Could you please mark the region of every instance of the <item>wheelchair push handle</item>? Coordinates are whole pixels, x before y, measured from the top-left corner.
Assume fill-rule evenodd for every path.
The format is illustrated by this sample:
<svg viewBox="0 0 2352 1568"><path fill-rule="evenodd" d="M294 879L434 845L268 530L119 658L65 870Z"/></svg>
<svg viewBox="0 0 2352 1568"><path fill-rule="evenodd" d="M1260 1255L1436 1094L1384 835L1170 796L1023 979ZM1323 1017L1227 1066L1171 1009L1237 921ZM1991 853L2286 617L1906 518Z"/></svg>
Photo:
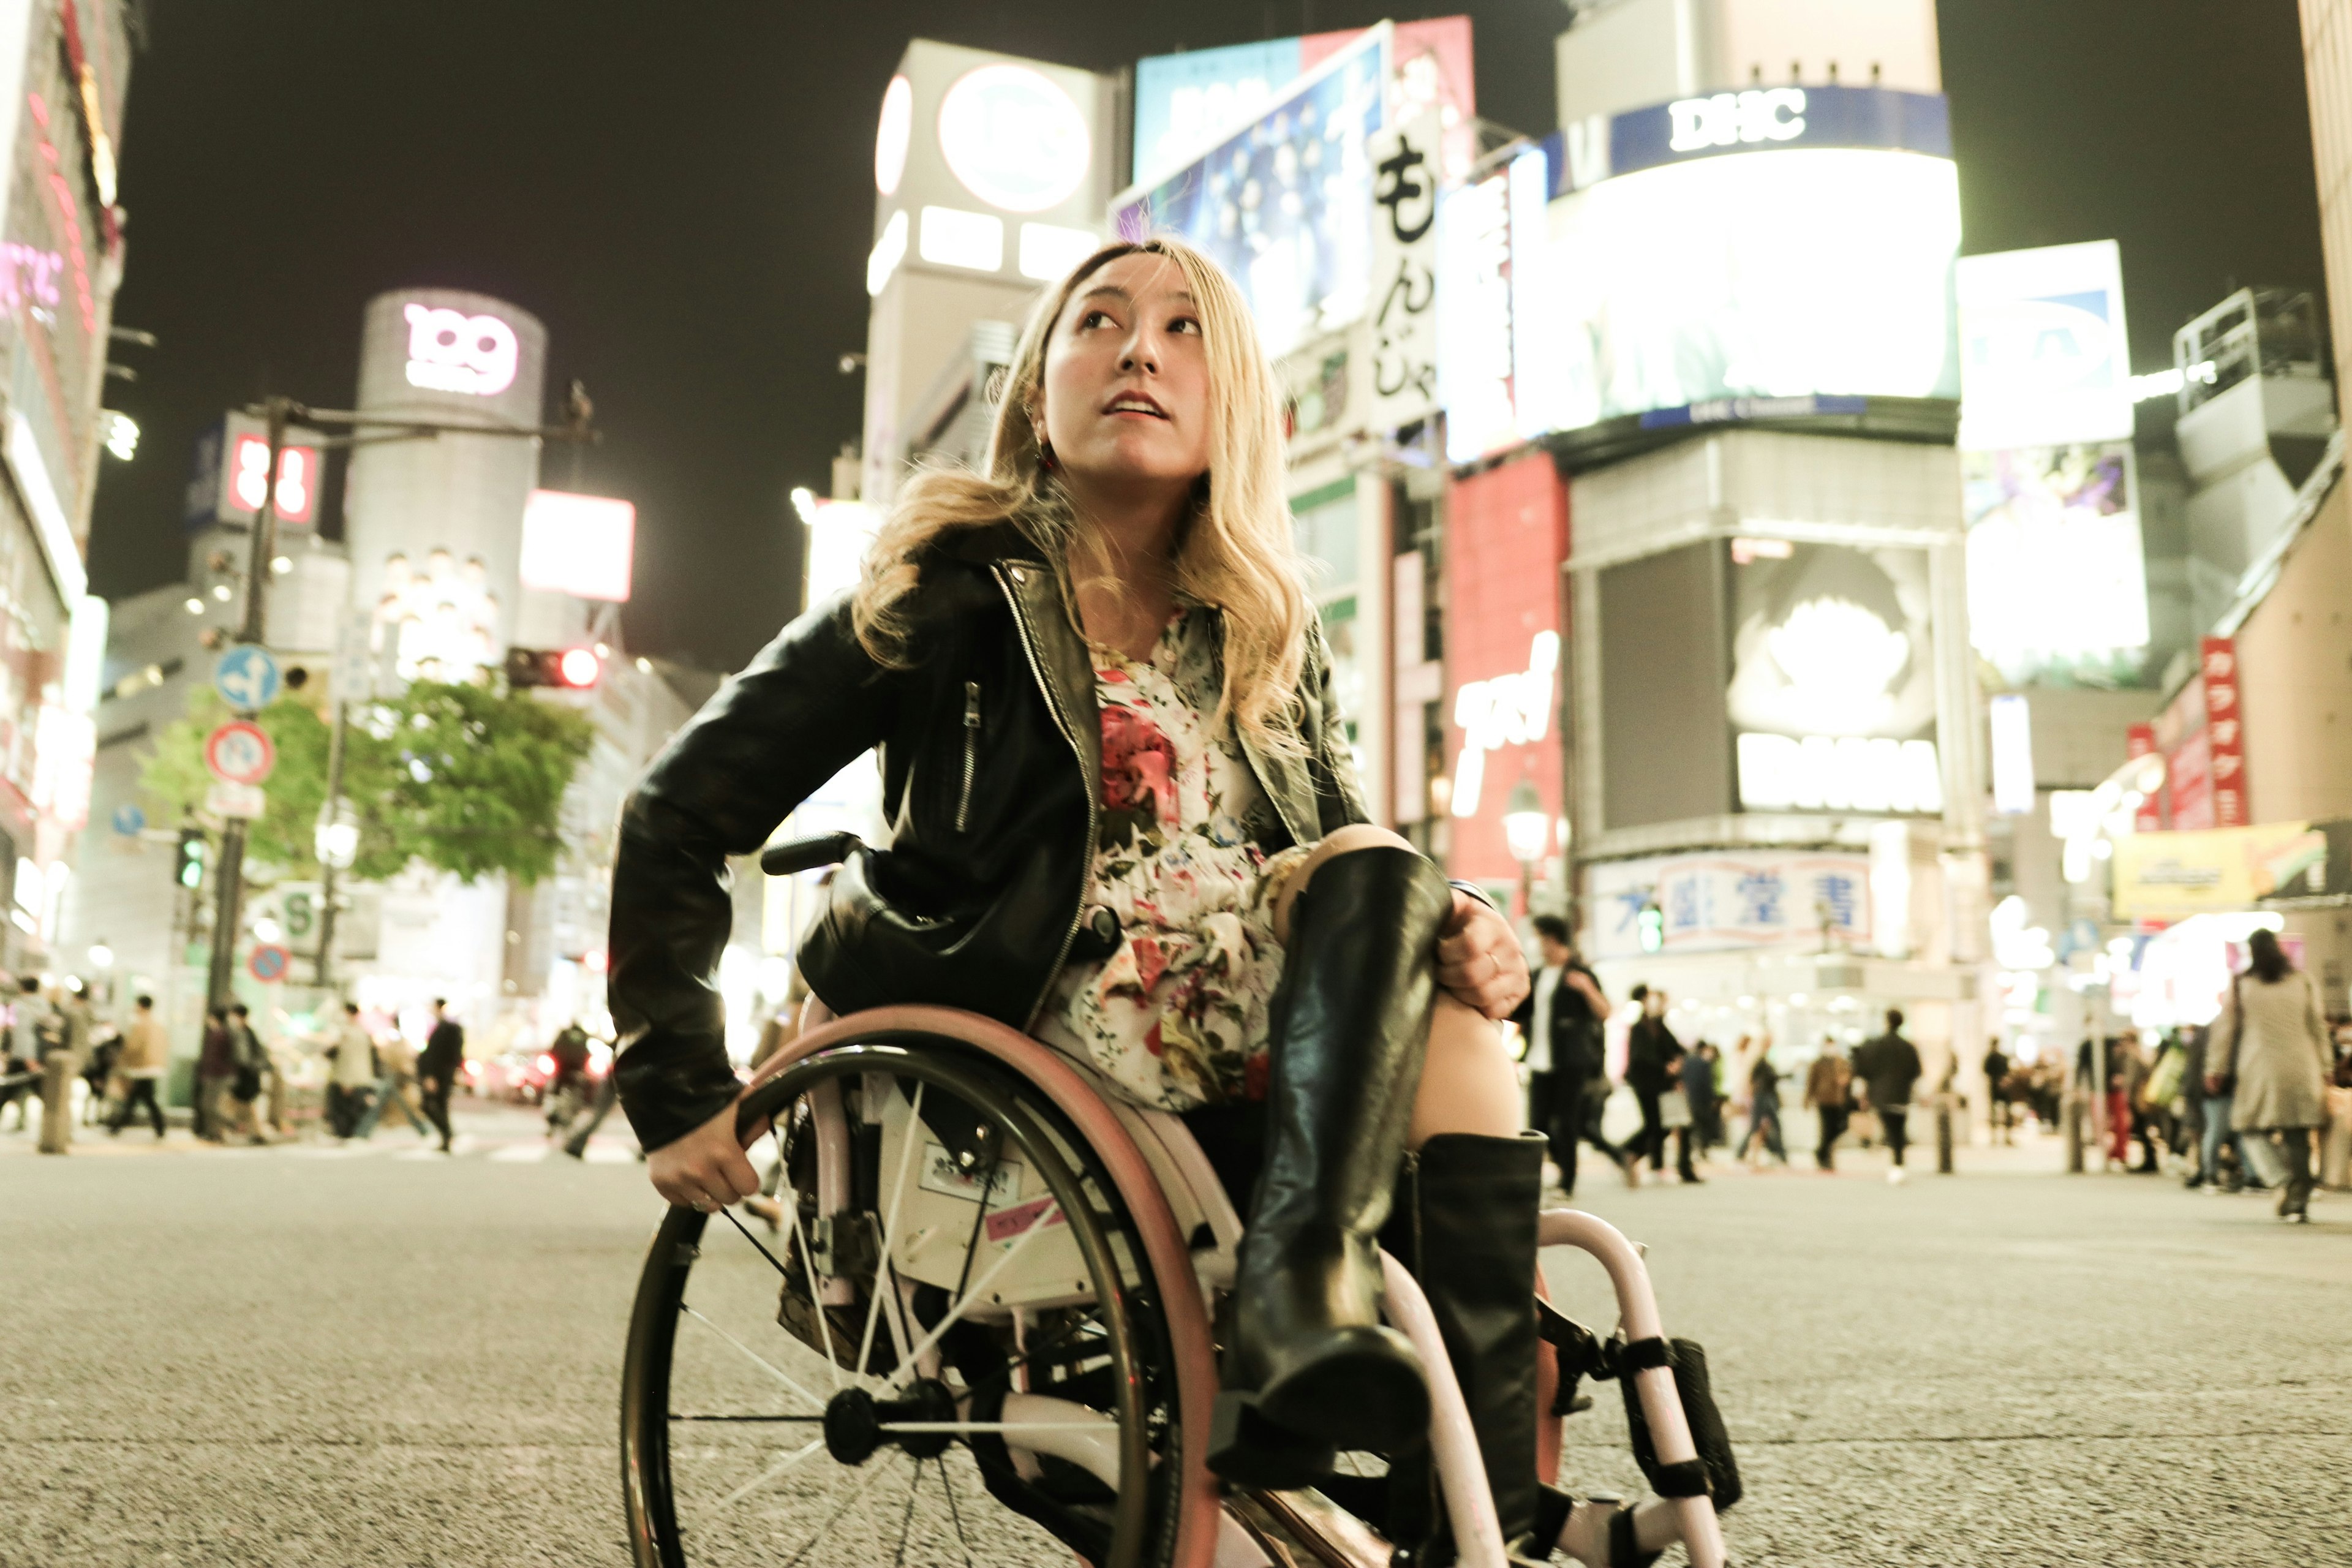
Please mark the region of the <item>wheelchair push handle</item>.
<svg viewBox="0 0 2352 1568"><path fill-rule="evenodd" d="M769 876L787 876L839 863L864 846L858 835L845 831L789 840L766 847L760 857L761 870Z"/></svg>

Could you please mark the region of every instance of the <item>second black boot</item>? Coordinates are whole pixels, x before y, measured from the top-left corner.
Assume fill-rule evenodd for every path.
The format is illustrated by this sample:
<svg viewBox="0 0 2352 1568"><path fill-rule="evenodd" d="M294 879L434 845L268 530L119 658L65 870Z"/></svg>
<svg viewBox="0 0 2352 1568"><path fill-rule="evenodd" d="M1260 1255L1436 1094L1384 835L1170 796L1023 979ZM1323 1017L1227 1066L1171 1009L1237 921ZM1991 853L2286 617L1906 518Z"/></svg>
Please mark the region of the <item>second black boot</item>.
<svg viewBox="0 0 2352 1568"><path fill-rule="evenodd" d="M1320 865L1292 907L1282 981L1273 1000L1265 1163L1241 1249L1233 1321L1207 1464L1229 1481L1267 1488L1307 1485L1330 1468L1334 1448L1387 1451L1418 1441L1429 1419L1425 1373L1408 1341L1381 1321L1382 1286L1377 1237L1388 1217L1435 1002L1435 942L1452 907L1452 889L1428 859L1404 847L1377 847L1338 855Z"/></svg>
<svg viewBox="0 0 2352 1568"><path fill-rule="evenodd" d="M1536 1378L1538 1327L1535 1293L1544 1139L1534 1132L1513 1137L1443 1133L1430 1137L1405 1164L1399 1211L1389 1226L1389 1248L1408 1263L1430 1304L1465 1398L1507 1544L1517 1543L1538 1527Z"/></svg>

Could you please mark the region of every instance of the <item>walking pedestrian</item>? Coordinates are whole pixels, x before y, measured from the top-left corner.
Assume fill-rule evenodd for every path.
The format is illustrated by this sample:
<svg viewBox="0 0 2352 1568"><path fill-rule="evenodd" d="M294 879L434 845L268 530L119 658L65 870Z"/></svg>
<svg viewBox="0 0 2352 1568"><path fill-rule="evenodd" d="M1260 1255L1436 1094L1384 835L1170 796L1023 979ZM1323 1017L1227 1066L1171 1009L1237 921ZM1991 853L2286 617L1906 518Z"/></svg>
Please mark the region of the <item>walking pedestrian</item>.
<svg viewBox="0 0 2352 1568"><path fill-rule="evenodd" d="M590 1058L587 1034L574 1019L559 1031L550 1044L549 1054L553 1066L545 1095L547 1136L553 1138L565 1131L579 1111L590 1088L588 1071Z"/></svg>
<svg viewBox="0 0 2352 1568"><path fill-rule="evenodd" d="M1788 1163L1781 1125L1779 1085L1781 1076L1770 1060L1770 1037L1762 1038L1748 1074L1749 1121L1738 1157L1749 1160L1760 1143L1762 1151L1785 1167Z"/></svg>
<svg viewBox="0 0 2352 1568"><path fill-rule="evenodd" d="M1579 1142L1591 1142L1611 1159L1633 1185L1639 1183L1634 1161L1601 1133L1597 1107L1587 1105L1596 1078L1605 1086L1603 1025L1612 1010L1591 969L1575 953L1568 923L1558 915L1543 914L1534 918L1541 964L1529 994L1511 1016L1526 1042L1524 1060L1528 1069L1528 1124L1547 1138L1561 1193L1572 1195L1577 1177Z"/></svg>
<svg viewBox="0 0 2352 1568"><path fill-rule="evenodd" d="M1899 1008L1886 1010L1885 1033L1856 1049L1853 1061L1853 1078L1862 1084L1871 1109L1876 1113L1893 1162L1887 1180L1897 1185L1903 1181L1907 1142L1907 1118L1915 1088L1923 1069L1917 1048L1900 1032L1906 1017Z"/></svg>
<svg viewBox="0 0 2352 1568"><path fill-rule="evenodd" d="M1664 1100L1669 1092L1680 1092L1679 1059L1684 1051L1664 1020L1667 994L1637 984L1630 995L1643 1010L1630 1030L1626 1082L1634 1091L1643 1121L1636 1157L1646 1154L1658 1175L1664 1173L1667 1122ZM1686 1107L1683 1108L1678 1173L1686 1183L1699 1180L1690 1163Z"/></svg>
<svg viewBox="0 0 2352 1568"><path fill-rule="evenodd" d="M195 1104L196 1136L207 1142L219 1142L225 1141L226 1111L225 1102L236 1073L235 1048L226 1007L208 1007L198 1058Z"/></svg>
<svg viewBox="0 0 2352 1568"><path fill-rule="evenodd" d="M386 1113L395 1113L423 1138L437 1135L418 1110L411 1093L416 1089L415 1048L394 1031L375 1045L379 1073L367 1106L354 1128L352 1138L364 1141L370 1138Z"/></svg>
<svg viewBox="0 0 2352 1568"><path fill-rule="evenodd" d="M598 1084L596 1096L585 1120L575 1119L571 1133L563 1144L563 1152L577 1160L583 1160L591 1140L617 1103L617 1075L608 1068Z"/></svg>
<svg viewBox="0 0 2352 1568"><path fill-rule="evenodd" d="M2313 1132L2326 1123L2326 1088L2334 1056L2310 976L2295 970L2272 931L2257 930L2250 936L2248 970L2234 976L2210 1039L2206 1067L2209 1092L2231 1094L2231 1125L2239 1134L2276 1135L2285 1152L2287 1173L2276 1211L2282 1219L2306 1224L2313 1184Z"/></svg>
<svg viewBox="0 0 2352 1568"><path fill-rule="evenodd" d="M133 1017L122 1036L121 1048L115 1064L126 1085L124 1095L107 1128L110 1135L119 1135L142 1106L145 1108L159 1142L166 1137L166 1122L157 1097L157 1087L168 1066L168 1042L160 1020L154 1017L152 997L142 994L135 999Z"/></svg>
<svg viewBox="0 0 2352 1568"><path fill-rule="evenodd" d="M343 1004L341 1019L330 1029L326 1052L332 1065L327 1090L327 1110L330 1130L338 1140L351 1140L366 1113L368 1096L380 1077L373 1041L359 1022L359 1006L354 1001Z"/></svg>
<svg viewBox="0 0 2352 1568"><path fill-rule="evenodd" d="M439 1132L441 1152L452 1152L453 1136L448 1115L448 1100L464 1059L464 1031L447 1014L446 998L433 999L434 1024L417 1063L424 1113Z"/></svg>
<svg viewBox="0 0 2352 1568"><path fill-rule="evenodd" d="M1681 1070L1682 1082L1691 1115L1691 1137L1696 1150L1702 1155L1723 1143L1722 1100L1717 1077L1721 1050L1711 1042L1703 1041L1686 1051Z"/></svg>
<svg viewBox="0 0 2352 1568"><path fill-rule="evenodd" d="M2012 1143L2013 1109L2007 1089L2007 1081L2011 1069L2010 1059L2002 1050L1998 1036L1989 1041L1982 1065L1986 1091L1989 1131L2002 1145Z"/></svg>
<svg viewBox="0 0 2352 1568"><path fill-rule="evenodd" d="M229 1005L226 1021L230 1074L215 1108L224 1142L231 1134L243 1136L257 1145L268 1142L260 1127L257 1107L271 1064L267 1051L250 1023L249 1008L242 1003Z"/></svg>
<svg viewBox="0 0 2352 1568"><path fill-rule="evenodd" d="M1816 1157L1818 1168L1826 1173L1834 1170L1834 1146L1845 1132L1851 1110L1852 1071L1834 1038L1825 1036L1820 1051L1808 1071L1803 1102L1816 1111L1819 1126Z"/></svg>

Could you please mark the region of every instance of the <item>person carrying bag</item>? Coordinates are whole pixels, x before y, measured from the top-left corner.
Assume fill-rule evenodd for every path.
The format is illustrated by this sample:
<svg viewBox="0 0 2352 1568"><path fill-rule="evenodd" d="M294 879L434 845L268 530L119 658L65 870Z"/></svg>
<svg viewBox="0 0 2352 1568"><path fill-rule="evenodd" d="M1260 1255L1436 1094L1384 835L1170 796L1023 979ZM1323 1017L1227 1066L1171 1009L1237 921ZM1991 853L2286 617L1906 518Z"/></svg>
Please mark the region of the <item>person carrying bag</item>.
<svg viewBox="0 0 2352 1568"><path fill-rule="evenodd" d="M2259 930L2251 934L2249 968L2236 978L2213 1029L2207 1067L2209 1097L2227 1097L2230 1127L2241 1135L2242 1151L2260 1145L2269 1154L2268 1135L2275 1132L2286 1163L2277 1213L2284 1221L2306 1224L2313 1186L2313 1131L2326 1125L2326 1087L2334 1056L2310 977L2294 970L2273 931Z"/></svg>

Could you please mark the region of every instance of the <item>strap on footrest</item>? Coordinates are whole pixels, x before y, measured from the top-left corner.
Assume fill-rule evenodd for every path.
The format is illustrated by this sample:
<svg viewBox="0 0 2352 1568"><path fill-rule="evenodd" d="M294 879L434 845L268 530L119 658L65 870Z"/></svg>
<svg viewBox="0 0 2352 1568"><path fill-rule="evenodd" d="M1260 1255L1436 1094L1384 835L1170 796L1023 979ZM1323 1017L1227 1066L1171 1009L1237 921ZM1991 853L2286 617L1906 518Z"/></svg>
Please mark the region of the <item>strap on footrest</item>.
<svg viewBox="0 0 2352 1568"><path fill-rule="evenodd" d="M1619 1350L1616 1360L1619 1374L1625 1377L1643 1371L1667 1367L1671 1361L1667 1342L1660 1336L1625 1342Z"/></svg>
<svg viewBox="0 0 2352 1568"><path fill-rule="evenodd" d="M1660 1497L1681 1498L1708 1495L1710 1490L1707 1470L1704 1461L1696 1458L1674 1464L1658 1463L1649 1475L1653 1489Z"/></svg>

